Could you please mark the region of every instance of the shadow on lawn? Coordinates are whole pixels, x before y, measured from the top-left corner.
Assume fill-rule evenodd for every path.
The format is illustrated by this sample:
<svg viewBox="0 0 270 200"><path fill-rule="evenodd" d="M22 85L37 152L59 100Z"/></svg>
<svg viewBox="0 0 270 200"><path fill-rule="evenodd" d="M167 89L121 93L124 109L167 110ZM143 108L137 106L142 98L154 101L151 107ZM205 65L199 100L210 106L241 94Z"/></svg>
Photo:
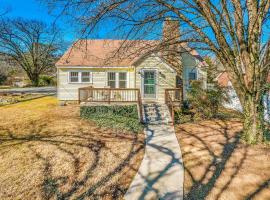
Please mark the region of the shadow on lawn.
<svg viewBox="0 0 270 200"><path fill-rule="evenodd" d="M186 175L190 177L192 185L189 191L185 194L184 199L189 200L205 200L215 187L217 191L213 194L211 194L211 199L222 199L222 195L229 187L241 169L248 155L248 145L240 144L240 131L235 134L228 133L232 126L229 126L228 121L220 121L216 120L214 125L209 126L203 123L195 125L201 130L196 132L190 131L186 128L179 128L179 133L184 137L183 141L189 137L193 142L188 143L192 148L196 148L196 153L203 153L203 155L208 154L210 160L203 164L207 165L199 177L198 176L197 171L191 168L201 167L203 161L196 162L196 158L200 161L200 157L189 159L190 154L197 155L193 152L187 151L183 154L185 171ZM270 179L257 188L254 188L254 192L245 197L244 199L253 199L256 194L269 187ZM231 169L228 171L227 167L229 160L235 152L240 150L237 155L237 161L234 160L235 163L230 163ZM195 161L196 164L190 166L190 161ZM221 147L219 151L215 149L217 146ZM242 185L238 185L240 189L244 189ZM202 132L207 130L207 134ZM219 184L218 189L215 184ZM189 166L185 166L188 162ZM218 139L222 137L222 140ZM234 190L238 192L238 189Z"/></svg>
<svg viewBox="0 0 270 200"><path fill-rule="evenodd" d="M252 178L253 174L257 178L256 172L252 171L245 171L249 165L254 160L248 156L256 156L256 152L252 146L246 145L240 142L240 132L239 125L241 126L240 122L235 123L233 124L229 121L213 120L209 126L206 122L193 125L198 129L193 130L180 126L178 129L182 141L188 149L183 153L184 165L186 175L191 181L191 187L188 192L185 193L184 199L190 200L215 199L223 199L225 194L225 198L237 199L241 198L248 199L252 199L262 191L269 188L270 181L269 176L266 182L263 178L260 186L253 182ZM240 177L245 177L246 175L248 179L244 180L243 185L235 185L240 181ZM233 198L227 196L228 191L233 192ZM245 186L249 185L249 190L245 190ZM237 189L232 190L232 187L240 187ZM262 169L257 167L254 171ZM205 155L207 159L204 161ZM237 178L237 182L233 182Z"/></svg>
<svg viewBox="0 0 270 200"><path fill-rule="evenodd" d="M46 135L39 133L44 125L46 127L49 124L39 124L39 127L35 127L31 131L33 134L26 135L22 137L14 135L6 129L8 135L0 137L1 144L0 149L8 147L14 147L19 145L26 144L31 153L39 160L43 163L43 172L42 195L44 199L50 199L54 198L61 199L88 199L117 199L125 194L128 188L117 181L114 181L112 185L108 183L118 174L121 173L125 167L136 172L138 171L131 164L132 159L144 149L144 141L140 140L136 135L130 136L126 136L122 134L111 135L106 133L99 133L104 135L105 141L95 139L89 135L85 135L82 133L74 135L60 134L50 135ZM139 199L144 199L150 194L154 193L154 196L162 197L162 199L178 199L179 195L179 191L163 194L153 187L158 182L176 165L182 165L178 157L169 149L161 145L156 145L151 141L153 137L154 131L150 128L146 128L151 134L147 137L147 141L152 148L168 157L170 161L161 169L159 169L157 174L147 174L144 178L146 185ZM89 183L95 177L101 161L101 154L104 150L112 152L106 145L106 140L110 140L110 138L117 140L123 140L133 144L127 149L128 153L127 156L121 160L114 169L106 172L96 181L90 184ZM54 176L52 170L54 166L53 157L42 154L36 146L36 142L46 145L52 145L57 148L57 151L61 152L69 157L69 162L71 162L75 170L72 176L72 183L67 183L70 181L70 177L64 176ZM80 170L80 161L76 154L68 148L70 146L80 149L81 148L86 148L89 152L89 156L95 156L91 164L86 170L83 177L81 177ZM68 185L68 189L63 191L63 186ZM126 179L126 174L119 178ZM107 188L100 191L105 184ZM98 128L93 132L101 132ZM150 160L149 164L156 161L154 160ZM166 126L160 128L166 130Z"/></svg>
<svg viewBox="0 0 270 200"><path fill-rule="evenodd" d="M99 132L100 135L103 135L105 141L92 138L91 134L87 135L79 134L80 135L71 134L47 135L36 133L23 136L17 136L12 134L9 130L4 130L8 135L0 135L0 150L2 151L8 147L14 147L25 144L30 151L37 159L43 163L43 172L42 195L43 199L49 199L53 198L62 199L72 199L76 196L76 199L117 199L127 192L128 187L124 187L119 183L114 181L113 184L108 183L112 178L121 173L124 168L135 171L134 166L130 163L134 157L144 149L144 142L138 139L137 134L126 136L123 134L116 134L112 135L105 133L101 133L98 127L94 132ZM123 140L133 143L129 147L127 156L121 160L116 167L109 171L106 171L99 180L93 183L89 184L90 179L94 178L97 170L100 166L100 159L101 152L105 150L108 151L116 156L114 152L106 146L106 141L111 139L116 140ZM58 151L68 156L69 160L75 170L71 177L63 176L57 177L53 176L52 167L53 169L53 155L45 156L40 153L40 149L37 149L36 142L41 143L44 145L52 145L57 148ZM80 158L77 157L76 153L72 152L68 147L76 148L79 150L82 148L87 149L89 153L89 157L94 157L93 161L89 167L84 172L83 178L80 172ZM68 189L63 192L60 188L67 184L69 185ZM101 191L100 188L105 185L106 184L109 186ZM66 145L64 149L63 145Z"/></svg>

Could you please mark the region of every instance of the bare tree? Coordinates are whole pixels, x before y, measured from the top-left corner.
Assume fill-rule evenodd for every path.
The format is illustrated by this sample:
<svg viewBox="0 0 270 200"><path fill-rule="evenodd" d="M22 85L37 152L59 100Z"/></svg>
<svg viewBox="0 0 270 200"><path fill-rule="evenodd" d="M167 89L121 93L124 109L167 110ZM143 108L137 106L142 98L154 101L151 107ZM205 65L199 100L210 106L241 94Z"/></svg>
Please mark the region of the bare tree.
<svg viewBox="0 0 270 200"><path fill-rule="evenodd" d="M155 28L167 17L180 22L181 26L181 31L180 40L173 40L174 44L167 42L166 45L173 45L177 42L182 44L187 42L193 48L206 51L215 55L224 67L237 93L243 107L244 123L244 129L243 138L249 143L263 142L266 131L267 131L263 117L262 99L264 91L264 87L270 67L269 66L269 14L270 0L146 0L100 0L96 1L92 0L73 0L69 1L61 0L47 0L51 6L54 5L63 7L62 12L73 18L82 25L81 33L86 35L90 34L100 25L106 25L106 21L110 21L119 30L126 35L126 38L139 39L148 37L159 31Z"/></svg>
<svg viewBox="0 0 270 200"><path fill-rule="evenodd" d="M40 21L19 19L12 20L8 19L2 19L0 26L0 50L5 53L7 53L12 60L24 70L34 86L38 86L39 82L39 76L54 67L56 56L59 51L61 43L61 37L59 29L51 27Z"/></svg>

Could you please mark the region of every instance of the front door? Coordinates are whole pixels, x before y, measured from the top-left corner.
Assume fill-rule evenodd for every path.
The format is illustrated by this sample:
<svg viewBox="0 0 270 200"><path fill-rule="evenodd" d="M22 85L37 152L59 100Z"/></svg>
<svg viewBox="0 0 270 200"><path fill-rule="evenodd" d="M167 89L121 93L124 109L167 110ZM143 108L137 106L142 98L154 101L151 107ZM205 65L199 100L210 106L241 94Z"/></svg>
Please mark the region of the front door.
<svg viewBox="0 0 270 200"><path fill-rule="evenodd" d="M143 97L146 98L156 98L156 71L152 70L146 70L144 71L143 72Z"/></svg>

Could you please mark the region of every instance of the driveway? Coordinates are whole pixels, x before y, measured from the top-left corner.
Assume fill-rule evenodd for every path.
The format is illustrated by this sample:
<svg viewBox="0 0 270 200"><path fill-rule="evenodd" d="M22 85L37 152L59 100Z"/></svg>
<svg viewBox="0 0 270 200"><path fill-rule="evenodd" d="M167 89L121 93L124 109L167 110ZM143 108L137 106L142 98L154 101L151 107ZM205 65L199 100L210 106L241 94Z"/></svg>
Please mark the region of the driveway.
<svg viewBox="0 0 270 200"><path fill-rule="evenodd" d="M0 93L8 93L12 94L17 93L34 93L51 94L56 93L56 87L30 87L26 88L20 88L4 89L0 89Z"/></svg>

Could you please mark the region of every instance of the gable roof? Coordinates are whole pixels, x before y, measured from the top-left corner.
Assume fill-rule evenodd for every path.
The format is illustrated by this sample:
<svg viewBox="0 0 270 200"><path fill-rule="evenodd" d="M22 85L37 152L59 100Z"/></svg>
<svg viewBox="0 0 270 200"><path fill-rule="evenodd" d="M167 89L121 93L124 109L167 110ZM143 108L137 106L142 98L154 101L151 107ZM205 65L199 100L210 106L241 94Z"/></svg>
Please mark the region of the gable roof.
<svg viewBox="0 0 270 200"><path fill-rule="evenodd" d="M144 57L148 56L157 51L154 51L161 42L158 40L112 40L109 39L105 40L79 40L74 43L65 53L59 60L56 64L57 67L64 66L70 66L74 67L78 66L105 67L125 67L130 66L140 59ZM182 48L186 49L187 51L202 63L204 62L202 58L196 51L191 49L186 45L182 45Z"/></svg>

